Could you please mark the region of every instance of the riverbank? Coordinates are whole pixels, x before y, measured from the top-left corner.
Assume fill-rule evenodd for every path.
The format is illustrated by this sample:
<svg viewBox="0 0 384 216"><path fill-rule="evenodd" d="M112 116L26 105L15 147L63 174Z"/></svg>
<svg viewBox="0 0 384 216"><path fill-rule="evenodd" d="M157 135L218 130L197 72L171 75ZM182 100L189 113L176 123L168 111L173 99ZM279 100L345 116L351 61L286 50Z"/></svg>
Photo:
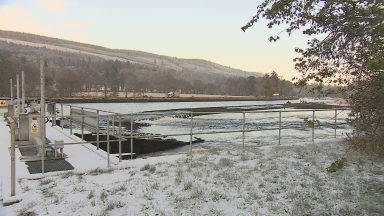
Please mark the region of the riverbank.
<svg viewBox="0 0 384 216"><path fill-rule="evenodd" d="M248 148L244 151L233 149L214 149L194 153L190 155L177 155L133 161L126 167L118 167L111 169L98 169L85 172L73 171L48 175L41 180L21 179L17 182L22 190L23 201L5 208L10 214L29 215L167 215L247 215L251 214L276 215L381 215L384 210L382 203L384 195L383 181L384 165L383 160L374 160L358 153L349 151L345 144L335 141L334 142L255 148ZM347 154L346 164L334 172L327 171L327 167Z"/></svg>
<svg viewBox="0 0 384 216"><path fill-rule="evenodd" d="M106 98L100 97L82 97L60 98L49 98L46 100L59 103L134 103L157 102L203 102L226 101L267 101L288 100L296 100L299 98L293 97L274 97L264 98L244 96L227 96L203 97L199 96L193 97L169 97L171 98L163 97L154 97L148 96L150 97L110 97ZM27 98L27 101L39 100L39 98Z"/></svg>

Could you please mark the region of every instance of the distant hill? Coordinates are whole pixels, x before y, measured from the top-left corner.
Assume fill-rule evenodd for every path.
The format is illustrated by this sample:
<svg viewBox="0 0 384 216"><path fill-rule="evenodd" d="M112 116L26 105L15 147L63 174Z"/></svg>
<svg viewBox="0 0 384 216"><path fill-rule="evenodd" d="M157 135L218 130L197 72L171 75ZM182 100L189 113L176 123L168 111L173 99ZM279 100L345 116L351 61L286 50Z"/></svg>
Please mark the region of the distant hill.
<svg viewBox="0 0 384 216"><path fill-rule="evenodd" d="M0 30L0 48L4 47L13 51L32 56L36 55L55 56L73 57L77 56L79 60L92 59L92 61L103 60L118 60L122 62L127 62L148 67L155 68L160 71L172 71L191 80L204 80L208 82L214 82L217 76L222 77L247 77L252 76L259 77L264 74L256 72L249 72L225 66L205 60L199 59L185 59L154 54L140 51L117 49L111 49L99 46L81 43L65 40L37 35L24 33Z"/></svg>

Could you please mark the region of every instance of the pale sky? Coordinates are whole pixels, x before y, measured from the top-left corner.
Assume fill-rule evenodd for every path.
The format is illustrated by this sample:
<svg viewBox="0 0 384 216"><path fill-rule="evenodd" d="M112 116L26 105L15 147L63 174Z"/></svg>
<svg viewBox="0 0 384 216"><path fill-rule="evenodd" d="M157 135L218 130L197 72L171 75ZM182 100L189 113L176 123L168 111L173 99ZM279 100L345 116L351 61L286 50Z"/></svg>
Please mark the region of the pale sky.
<svg viewBox="0 0 384 216"><path fill-rule="evenodd" d="M281 30L283 28L271 30L267 28L264 22L258 24L244 33L240 28L255 14L256 8L260 0L244 0L240 1L224 0L108 0L0 0L0 29L25 32L103 46L110 48L137 50L181 58L197 58L209 60L220 64L252 72L259 72L268 73L274 70L281 76L289 80L293 77L300 75L294 69L293 58L297 55L293 52L295 47L304 47L307 39L298 32L289 38L285 33L280 41L273 43L268 42L268 37Z"/></svg>

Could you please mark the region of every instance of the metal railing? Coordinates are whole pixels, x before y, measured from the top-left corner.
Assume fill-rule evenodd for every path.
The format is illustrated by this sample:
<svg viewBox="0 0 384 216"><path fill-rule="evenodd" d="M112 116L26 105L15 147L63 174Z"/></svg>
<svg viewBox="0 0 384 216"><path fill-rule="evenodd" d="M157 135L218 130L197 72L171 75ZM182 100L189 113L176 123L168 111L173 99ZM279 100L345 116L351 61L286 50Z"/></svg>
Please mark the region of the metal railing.
<svg viewBox="0 0 384 216"><path fill-rule="evenodd" d="M130 139L130 156L133 160L134 152L134 139L164 137L189 136L189 153L192 153L193 135L237 133L242 133L242 148L245 149L245 139L246 133L258 131L278 130L278 144L281 145L282 130L287 129L302 129L309 126L282 126L282 113L297 112L312 112L312 126L311 124L312 135L311 140L314 141L315 131L315 112L331 111L334 110L334 116L328 120L333 120L334 132L334 137L337 137L337 121L338 111L342 112L349 109L344 108L332 109L307 109L285 110L263 110L236 112L166 112L156 112L134 113L123 114L96 109L82 107L78 107L81 111L80 115L75 115L71 113L68 115L64 115L63 104L61 104L61 122L60 126L63 131L64 129L63 119L69 119L69 125L70 135L73 135L73 128L76 123L80 126L80 135L82 141L69 142L58 144L61 146L88 144L94 141L84 141L84 128L96 129L96 146L98 150L101 143L107 143L107 167L110 168L110 142L118 142L118 154L119 162L122 162L122 142ZM181 133L159 134L143 134L135 133L134 129L134 119L140 116L158 116L182 116L189 119L188 123L189 131ZM240 124L238 129L215 131L194 131L194 117L202 115L225 114L233 114L237 113L242 115ZM20 148L35 147L40 149L42 154L41 159L41 173L44 174L45 150L46 146L42 145L38 145L28 144L24 141L16 141L15 131L17 126L18 117L9 117L8 120L10 122L11 134L11 179L12 177L11 191L12 197L15 193L15 149ZM246 118L247 114L255 114L257 113L278 113L278 127L246 129ZM129 118L130 127L128 135L123 134L122 119L124 116ZM85 117L97 118L97 124L93 126L85 124ZM101 119L106 120L106 130L101 131L100 122ZM44 118L49 118L56 121L57 115L56 114L44 116ZM84 110L90 110L95 111L95 115L86 115ZM58 143L49 143L48 146L52 146L56 151ZM100 141L100 135L107 136L105 141ZM111 140L110 135L117 136L117 140ZM116 129L116 118L118 122L118 129L116 133ZM77 116L80 122L73 122ZM70 110L75 107L70 105Z"/></svg>

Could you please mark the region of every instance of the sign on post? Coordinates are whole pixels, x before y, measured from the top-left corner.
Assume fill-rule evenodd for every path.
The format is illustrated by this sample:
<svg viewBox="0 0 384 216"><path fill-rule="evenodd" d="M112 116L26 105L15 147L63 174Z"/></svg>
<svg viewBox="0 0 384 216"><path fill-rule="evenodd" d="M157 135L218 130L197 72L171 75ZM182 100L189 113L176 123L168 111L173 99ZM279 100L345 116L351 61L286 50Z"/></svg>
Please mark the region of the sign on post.
<svg viewBox="0 0 384 216"><path fill-rule="evenodd" d="M32 134L37 134L39 131L39 127L38 120L34 120L34 118L31 123L31 130L30 130Z"/></svg>

